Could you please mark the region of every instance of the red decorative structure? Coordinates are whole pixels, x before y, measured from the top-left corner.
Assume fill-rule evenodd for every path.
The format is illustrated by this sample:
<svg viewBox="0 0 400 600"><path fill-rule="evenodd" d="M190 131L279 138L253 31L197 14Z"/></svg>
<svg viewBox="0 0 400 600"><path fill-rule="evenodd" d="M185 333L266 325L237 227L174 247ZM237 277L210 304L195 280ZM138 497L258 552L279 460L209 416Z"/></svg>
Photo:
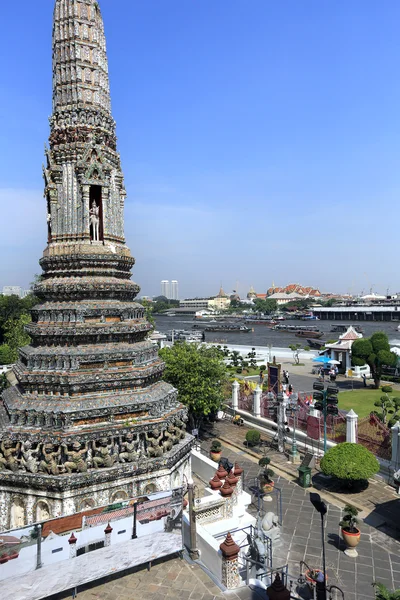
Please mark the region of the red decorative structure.
<svg viewBox="0 0 400 600"><path fill-rule="evenodd" d="M271 586L266 589L269 600L290 600L290 592L284 585L280 577L280 573L277 573L274 581Z"/></svg>
<svg viewBox="0 0 400 600"><path fill-rule="evenodd" d="M72 531L70 538L69 537L68 542L71 546L71 544L76 544L77 540L77 539L73 532Z"/></svg>
<svg viewBox="0 0 400 600"><path fill-rule="evenodd" d="M224 558L227 560L234 560L238 555L240 548L235 542L231 536L229 531L223 543L220 544L220 549Z"/></svg>
<svg viewBox="0 0 400 600"><path fill-rule="evenodd" d="M227 481L226 480L220 490L221 495L228 498L228 497L232 496L233 492L233 488L231 487Z"/></svg>
<svg viewBox="0 0 400 600"><path fill-rule="evenodd" d="M223 484L222 482L216 473L213 478L209 481L209 484L212 490L217 490L221 488Z"/></svg>
<svg viewBox="0 0 400 600"><path fill-rule="evenodd" d="M216 474L221 480L226 478L228 474L228 473L224 468L222 464L220 464L216 473Z"/></svg>
<svg viewBox="0 0 400 600"><path fill-rule="evenodd" d="M111 534L113 530L113 529L110 525L110 524L109 522L106 528L105 528L104 532L107 536L107 534Z"/></svg>

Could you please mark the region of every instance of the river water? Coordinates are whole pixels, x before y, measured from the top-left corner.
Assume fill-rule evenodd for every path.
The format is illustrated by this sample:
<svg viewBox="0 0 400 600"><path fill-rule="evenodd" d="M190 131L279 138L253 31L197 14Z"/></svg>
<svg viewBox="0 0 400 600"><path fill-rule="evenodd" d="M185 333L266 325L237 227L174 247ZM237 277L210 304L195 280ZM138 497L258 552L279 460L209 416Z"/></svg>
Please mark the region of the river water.
<svg viewBox="0 0 400 600"><path fill-rule="evenodd" d="M297 338L293 332L286 332L273 330L265 325L250 324L245 322L254 331L246 332L205 332L205 341L238 345L287 347L291 344L300 343L303 347L308 344L306 338ZM156 330L163 333L173 329L192 330L194 324L200 322L189 316L177 316L173 317L155 316ZM397 330L397 324L388 322L357 322L352 324L362 326L364 338L378 331L384 331L388 336L391 344L400 346L400 334ZM284 320L281 324L318 327L324 334L320 341L337 340L340 333L331 333L332 325L351 325L352 322ZM224 323L230 322L228 318Z"/></svg>

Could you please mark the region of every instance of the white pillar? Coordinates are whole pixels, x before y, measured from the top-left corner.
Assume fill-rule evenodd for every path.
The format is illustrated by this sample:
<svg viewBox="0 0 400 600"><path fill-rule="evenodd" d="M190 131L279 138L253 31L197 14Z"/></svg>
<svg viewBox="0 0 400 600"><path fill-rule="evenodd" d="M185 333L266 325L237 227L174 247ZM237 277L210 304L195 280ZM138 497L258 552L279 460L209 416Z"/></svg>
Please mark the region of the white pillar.
<svg viewBox="0 0 400 600"><path fill-rule="evenodd" d="M235 380L232 385L232 408L235 412L238 408L238 399L239 383Z"/></svg>
<svg viewBox="0 0 400 600"><path fill-rule="evenodd" d="M253 409L253 415L256 417L260 417L260 408L261 396L262 390L258 384L257 387L254 392Z"/></svg>
<svg viewBox="0 0 400 600"><path fill-rule="evenodd" d="M391 459L392 467L396 470L400 468L400 423L398 420L392 428L391 426L392 444L392 454Z"/></svg>
<svg viewBox="0 0 400 600"><path fill-rule="evenodd" d="M358 415L351 409L346 416L346 442L357 443L357 429Z"/></svg>

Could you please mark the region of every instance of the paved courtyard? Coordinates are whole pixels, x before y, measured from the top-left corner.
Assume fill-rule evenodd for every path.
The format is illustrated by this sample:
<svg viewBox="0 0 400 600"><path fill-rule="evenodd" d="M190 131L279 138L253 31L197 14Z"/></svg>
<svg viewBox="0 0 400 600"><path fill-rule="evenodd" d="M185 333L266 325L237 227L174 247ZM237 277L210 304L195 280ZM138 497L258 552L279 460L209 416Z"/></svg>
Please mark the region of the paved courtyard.
<svg viewBox="0 0 400 600"><path fill-rule="evenodd" d="M345 593L345 600L371 600L375 597L372 582L376 580L391 588L400 589L400 545L390 537L365 524L361 524L361 540L357 549L359 556L355 559L347 557L343 552L344 548L340 535L341 508L327 502L328 508L325 525L326 554L327 572L329 584L338 585ZM274 477L276 486L281 492L283 524L280 545L273 551L273 568L287 563L289 567L289 576L296 581L300 572L300 561L304 560L311 568L322 568L322 553L320 516L314 509L309 499L309 490L302 489L297 484L278 475ZM245 471L245 488L259 472L257 459L249 457L245 451L237 451L225 445L222 454L233 462L237 460ZM276 502L267 503L267 510L275 510ZM256 514L256 498L250 511ZM209 442L205 442L202 446L207 449Z"/></svg>

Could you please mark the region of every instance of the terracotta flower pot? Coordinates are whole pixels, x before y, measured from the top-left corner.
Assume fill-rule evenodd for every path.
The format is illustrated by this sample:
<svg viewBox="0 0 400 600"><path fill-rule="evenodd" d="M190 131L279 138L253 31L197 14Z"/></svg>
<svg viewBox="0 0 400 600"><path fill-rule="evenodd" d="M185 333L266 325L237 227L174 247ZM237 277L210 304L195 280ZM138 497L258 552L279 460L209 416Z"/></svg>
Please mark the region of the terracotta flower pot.
<svg viewBox="0 0 400 600"><path fill-rule="evenodd" d="M310 572L310 570L307 570L304 575L306 582L309 584L315 585L317 582L315 578L311 577ZM318 569L314 569L313 572L315 574L321 573L322 571ZM327 577L326 580L327 582Z"/></svg>
<svg viewBox="0 0 400 600"><path fill-rule="evenodd" d="M267 493L272 493L274 489L274 481L272 481L268 482L262 483L262 488L264 493L269 494Z"/></svg>
<svg viewBox="0 0 400 600"><path fill-rule="evenodd" d="M342 528L341 533L342 531L342 536L348 548L355 548L358 544L360 540L360 530L358 530L358 528L356 533L351 533Z"/></svg>
<svg viewBox="0 0 400 600"><path fill-rule="evenodd" d="M218 463L220 461L221 455L223 453L219 452L212 452L211 450L210 454L211 458L213 461Z"/></svg>

